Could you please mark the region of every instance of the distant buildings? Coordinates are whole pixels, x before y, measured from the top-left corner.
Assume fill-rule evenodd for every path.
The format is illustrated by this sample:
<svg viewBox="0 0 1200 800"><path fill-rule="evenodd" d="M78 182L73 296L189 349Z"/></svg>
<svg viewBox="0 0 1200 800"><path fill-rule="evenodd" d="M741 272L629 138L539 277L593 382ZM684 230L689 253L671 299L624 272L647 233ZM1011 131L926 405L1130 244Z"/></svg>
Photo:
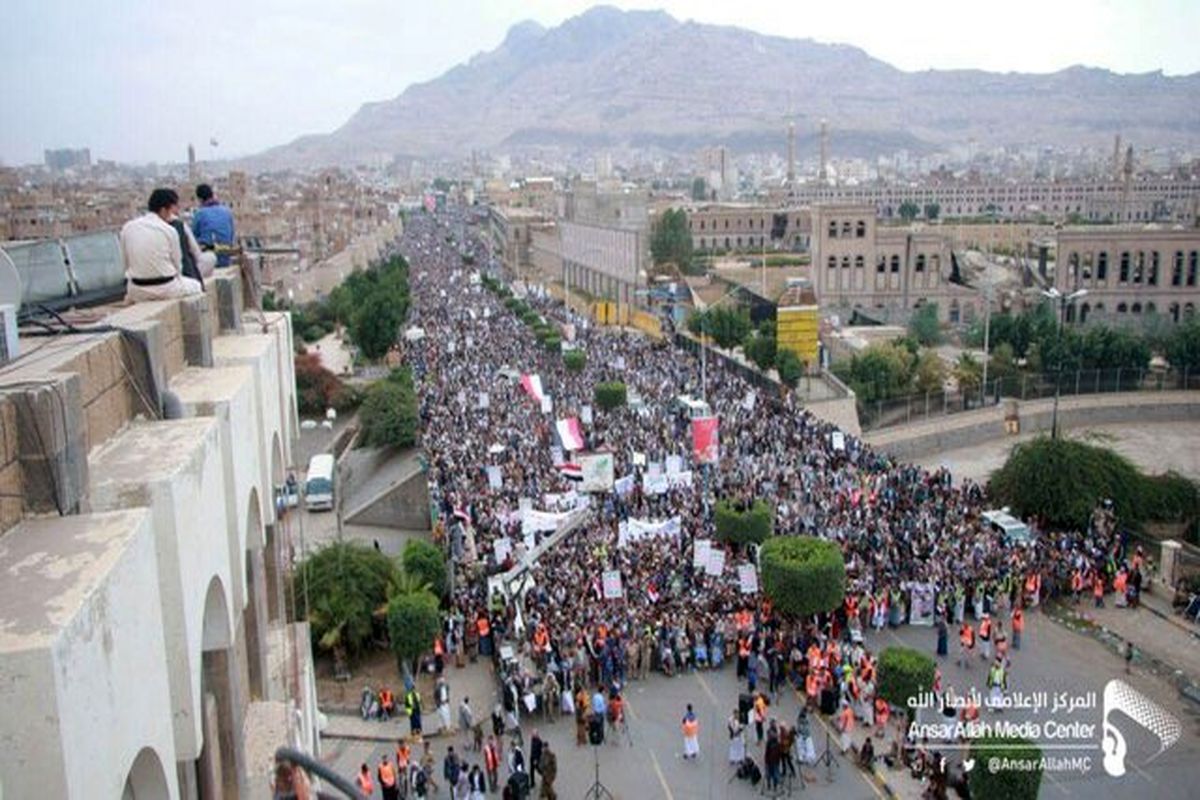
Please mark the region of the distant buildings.
<svg viewBox="0 0 1200 800"><path fill-rule="evenodd" d="M46 167L52 170L61 171L71 169L86 168L91 166L91 156L89 148L73 149L48 149L44 151L44 162Z"/></svg>

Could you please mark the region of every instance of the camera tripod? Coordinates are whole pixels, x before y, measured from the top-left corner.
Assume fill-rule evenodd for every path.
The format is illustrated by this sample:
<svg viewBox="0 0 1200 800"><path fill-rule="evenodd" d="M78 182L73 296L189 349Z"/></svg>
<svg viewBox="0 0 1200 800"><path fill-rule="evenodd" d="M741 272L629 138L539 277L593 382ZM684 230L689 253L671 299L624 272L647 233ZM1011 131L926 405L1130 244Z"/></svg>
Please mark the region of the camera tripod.
<svg viewBox="0 0 1200 800"><path fill-rule="evenodd" d="M599 749L597 745L592 745L594 761L595 776L593 784L584 795L585 800L614 800L613 796L609 791L602 783L600 779L598 756Z"/></svg>
<svg viewBox="0 0 1200 800"><path fill-rule="evenodd" d="M831 734L827 728L826 733L826 745L823 751L814 764L814 767L824 763L827 771L827 782L833 783L833 770L841 767L832 749L832 741Z"/></svg>

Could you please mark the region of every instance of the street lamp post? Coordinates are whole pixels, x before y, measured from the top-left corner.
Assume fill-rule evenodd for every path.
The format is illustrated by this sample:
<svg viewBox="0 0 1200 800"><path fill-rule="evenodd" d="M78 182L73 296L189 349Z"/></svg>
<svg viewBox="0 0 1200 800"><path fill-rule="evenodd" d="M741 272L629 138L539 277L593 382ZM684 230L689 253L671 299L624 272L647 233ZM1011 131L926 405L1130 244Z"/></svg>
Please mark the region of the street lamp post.
<svg viewBox="0 0 1200 800"><path fill-rule="evenodd" d="M740 287L735 285L716 301L705 307L700 320L701 335L700 339L701 359L701 399L707 404L706 361L706 353L707 349L705 341L708 331L709 322L707 312L714 309L726 300L734 295Z"/></svg>
<svg viewBox="0 0 1200 800"><path fill-rule="evenodd" d="M1087 294L1087 289L1080 289L1069 294L1064 294L1057 287L1053 287L1048 290L1043 290L1042 294L1053 302L1057 303L1058 307L1057 343L1058 347L1058 365L1056 377L1056 385L1052 416L1052 439L1058 439L1058 424L1057 419L1061 388L1061 375L1063 364L1062 335L1066 309Z"/></svg>

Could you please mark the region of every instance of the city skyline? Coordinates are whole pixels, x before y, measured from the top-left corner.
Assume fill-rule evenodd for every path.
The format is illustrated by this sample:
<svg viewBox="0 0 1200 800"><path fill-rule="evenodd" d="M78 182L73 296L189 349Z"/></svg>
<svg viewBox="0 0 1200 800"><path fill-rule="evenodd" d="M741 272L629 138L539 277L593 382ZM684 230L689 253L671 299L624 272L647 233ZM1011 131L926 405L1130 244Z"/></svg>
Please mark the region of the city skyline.
<svg viewBox="0 0 1200 800"><path fill-rule="evenodd" d="M217 0L204 6L207 18L198 24L193 9L181 10L128 2L94 14L82 25L75 7L59 2L19 2L2 37L5 66L0 88L12 116L25 122L0 132L0 164L40 163L44 149L88 146L96 160L183 162L190 141L204 160L250 155L309 133L327 133L342 124L364 103L393 98L413 83L429 80L499 43L514 24L530 18L548 28L595 5L589 2L473 3L460 0L434 8L399 7L363 0L334 10L315 3L264 2L249 7ZM719 3L641 2L613 4L623 8L661 8L681 20L742 27L765 34L851 45L903 70L978 68L999 71L1050 72L1079 63L1127 73L1161 71L1174 75L1200 71L1200 56L1189 45L1187 33L1200 27L1200 6L1171 0L1130 7L1080 0L1047 8L1018 2L1001 18L982 20L963 13L958 5L937 1L914 8L863 2L858 10L810 8L784 14L764 3L743 3L734 9ZM979 26L986 25L988 40L979 44ZM1139 37L1125 35L1136 26Z"/></svg>

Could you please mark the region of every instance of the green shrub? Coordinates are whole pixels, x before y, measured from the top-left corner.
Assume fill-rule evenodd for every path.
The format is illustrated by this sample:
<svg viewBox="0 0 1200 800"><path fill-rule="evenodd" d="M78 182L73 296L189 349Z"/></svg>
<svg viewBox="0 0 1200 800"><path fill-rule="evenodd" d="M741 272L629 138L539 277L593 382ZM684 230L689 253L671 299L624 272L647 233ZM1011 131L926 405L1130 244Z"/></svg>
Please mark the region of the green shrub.
<svg viewBox="0 0 1200 800"><path fill-rule="evenodd" d="M740 544L764 542L771 534L773 529L773 516L771 508L764 500L756 499L749 508L742 510L737 508L728 499L722 499L715 505L715 518L716 538L726 542Z"/></svg>
<svg viewBox="0 0 1200 800"><path fill-rule="evenodd" d="M386 602L388 587L398 572L394 561L378 551L361 543L340 541L327 545L305 557L293 578L295 591L307 593L300 606L308 609L308 618L312 627L312 640L319 648L334 651L336 659L340 661L343 654L353 656L362 652L372 640L374 612Z"/></svg>
<svg viewBox="0 0 1200 800"><path fill-rule="evenodd" d="M387 624L391 648L397 659L401 672L407 675L415 672L416 660L431 649L440 629L439 601L428 589L412 592L400 592L393 595L387 602Z"/></svg>
<svg viewBox="0 0 1200 800"><path fill-rule="evenodd" d="M778 611L786 615L805 617L835 609L843 603L845 584L845 567L842 552L835 542L808 536L776 536L766 540L760 552L763 591Z"/></svg>
<svg viewBox="0 0 1200 800"><path fill-rule="evenodd" d="M968 780L971 797L977 800L1035 800L1039 795L1042 776L1040 765L1028 771L1014 768L993 770L986 767L991 759L1006 759L1010 762L1040 762L1042 755L1041 749L1031 741L1017 737L1003 737L994 735L972 739L970 757L976 760L978 766L970 772Z"/></svg>
<svg viewBox="0 0 1200 800"><path fill-rule="evenodd" d="M418 401L410 373L406 368L392 371L388 379L374 383L366 390L359 416L361 428L359 447L411 447L416 443L419 423Z"/></svg>
<svg viewBox="0 0 1200 800"><path fill-rule="evenodd" d="M405 545L402 555L403 572L413 577L421 583L427 585L436 597L444 598L447 590L447 577L446 562L441 550L431 542L421 539L412 539Z"/></svg>
<svg viewBox="0 0 1200 800"><path fill-rule="evenodd" d="M606 411L610 411L624 405L627 401L627 386L622 382L613 381L600 383L595 386L594 393L594 401L596 406Z"/></svg>
<svg viewBox="0 0 1200 800"><path fill-rule="evenodd" d="M780 349L776 355L775 362L780 381L791 388L795 388L804 373L804 363L795 352L789 349Z"/></svg>
<svg viewBox="0 0 1200 800"><path fill-rule="evenodd" d="M547 350L551 352L557 352L561 351L561 336L556 333L550 333L542 339L542 343Z"/></svg>
<svg viewBox="0 0 1200 800"><path fill-rule="evenodd" d="M586 354L581 350L569 350L563 352L563 360L565 368L572 372L580 372L585 368L586 362Z"/></svg>
<svg viewBox="0 0 1200 800"><path fill-rule="evenodd" d="M934 681L936 665L933 659L925 653L910 648L908 647L887 647L880 656L877 692L889 703L910 716L912 711L909 705L910 698L916 698L923 692L930 691Z"/></svg>

